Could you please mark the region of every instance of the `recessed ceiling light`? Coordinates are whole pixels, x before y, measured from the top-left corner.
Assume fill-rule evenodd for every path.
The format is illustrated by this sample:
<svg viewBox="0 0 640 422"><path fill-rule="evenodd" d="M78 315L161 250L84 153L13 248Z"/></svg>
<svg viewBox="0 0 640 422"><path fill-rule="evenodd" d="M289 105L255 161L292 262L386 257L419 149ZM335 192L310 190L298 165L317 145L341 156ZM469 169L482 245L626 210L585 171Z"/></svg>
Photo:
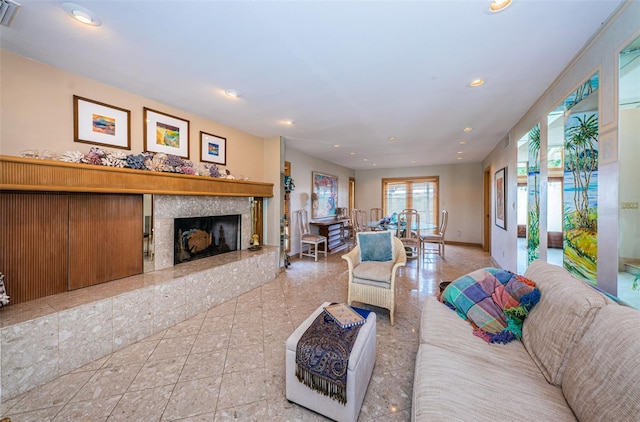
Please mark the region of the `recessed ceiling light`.
<svg viewBox="0 0 640 422"><path fill-rule="evenodd" d="M363 158L363 162L364 160L365 162L369 160L367 158Z"/></svg>
<svg viewBox="0 0 640 422"><path fill-rule="evenodd" d="M357 153L354 152L350 152L350 155L354 155Z"/></svg>
<svg viewBox="0 0 640 422"><path fill-rule="evenodd" d="M464 132L469 132L473 130L473 128L471 127L466 127L462 130L464 130Z"/></svg>
<svg viewBox="0 0 640 422"><path fill-rule="evenodd" d="M333 146L334 148L338 148L341 146L338 144L334 144Z"/></svg>
<svg viewBox="0 0 640 422"><path fill-rule="evenodd" d="M417 162L414 160L412 160L411 163L414 164Z"/></svg>
<svg viewBox="0 0 640 422"><path fill-rule="evenodd" d="M101 20L93 12L86 8L82 6L72 3L63 3L62 7L66 12L70 16L80 22L84 24L95 26L101 26Z"/></svg>
<svg viewBox="0 0 640 422"><path fill-rule="evenodd" d="M462 154L465 152L463 151L457 151L457 154Z"/></svg>
<svg viewBox="0 0 640 422"><path fill-rule="evenodd" d="M480 86L484 84L484 80L482 79L476 79L470 82L470 84L471 87L476 87Z"/></svg>
<svg viewBox="0 0 640 422"><path fill-rule="evenodd" d="M462 160L462 157L459 157L456 159L461 160Z"/></svg>
<svg viewBox="0 0 640 422"><path fill-rule="evenodd" d="M235 98L239 98L241 96L239 91L238 91L234 89L228 89L224 91L227 96Z"/></svg>
<svg viewBox="0 0 640 422"><path fill-rule="evenodd" d="M460 145L464 145L468 142L464 141L460 141L459 143Z"/></svg>
<svg viewBox="0 0 640 422"><path fill-rule="evenodd" d="M289 119L285 120L282 120L282 124L289 126L292 126L295 122L292 120L288 120Z"/></svg>
<svg viewBox="0 0 640 422"><path fill-rule="evenodd" d="M390 141L395 141L397 138L395 136L391 136L387 139Z"/></svg>
<svg viewBox="0 0 640 422"><path fill-rule="evenodd" d="M373 163L372 166L377 166L377 164L375 163Z"/></svg>
<svg viewBox="0 0 640 422"><path fill-rule="evenodd" d="M501 11L505 9L511 4L512 0L493 0L489 6L489 10L492 12L497 12Z"/></svg>

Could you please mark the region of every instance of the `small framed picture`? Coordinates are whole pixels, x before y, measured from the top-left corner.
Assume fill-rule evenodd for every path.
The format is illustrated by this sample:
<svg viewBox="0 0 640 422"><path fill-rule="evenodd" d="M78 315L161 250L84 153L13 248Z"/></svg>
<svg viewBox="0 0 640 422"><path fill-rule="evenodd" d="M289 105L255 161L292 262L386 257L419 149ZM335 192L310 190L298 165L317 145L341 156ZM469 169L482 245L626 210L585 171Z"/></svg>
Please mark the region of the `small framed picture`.
<svg viewBox="0 0 640 422"><path fill-rule="evenodd" d="M132 145L130 143L131 137L130 111L107 104L74 95L74 141L84 143L113 147L130 150Z"/></svg>
<svg viewBox="0 0 640 422"><path fill-rule="evenodd" d="M201 155L200 160L204 162L209 162L222 165L226 165L226 138L207 133L200 131L201 145Z"/></svg>
<svg viewBox="0 0 640 422"><path fill-rule="evenodd" d="M166 153L189 159L189 121L170 115L144 107L143 109L144 113L143 120L144 118L144 147L145 151Z"/></svg>
<svg viewBox="0 0 640 422"><path fill-rule="evenodd" d="M505 230L507 229L506 222L506 211L507 213L506 204L507 199L506 195L507 193L506 176L506 167L499 170L495 173L495 225Z"/></svg>

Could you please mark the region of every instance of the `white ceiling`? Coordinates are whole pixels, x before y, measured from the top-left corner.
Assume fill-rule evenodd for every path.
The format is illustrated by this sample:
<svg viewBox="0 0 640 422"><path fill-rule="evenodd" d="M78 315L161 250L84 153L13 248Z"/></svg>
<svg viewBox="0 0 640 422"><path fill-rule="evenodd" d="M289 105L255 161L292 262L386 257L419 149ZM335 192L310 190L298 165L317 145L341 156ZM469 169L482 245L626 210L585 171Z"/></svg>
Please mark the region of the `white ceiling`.
<svg viewBox="0 0 640 422"><path fill-rule="evenodd" d="M621 0L515 0L509 8L497 14L488 13L489 0L392 1L75 1L93 11L103 22L98 28L73 21L56 1L17 0L23 5L10 27L0 27L0 47L7 50L251 133L262 138L284 136L289 147L352 169L381 168L480 162L516 123L620 4ZM233 100L221 92L232 87L242 95ZM471 89L469 82L477 77L487 80L483 86ZM293 126L282 125L283 118L295 121ZM469 125L474 131L462 132Z"/></svg>

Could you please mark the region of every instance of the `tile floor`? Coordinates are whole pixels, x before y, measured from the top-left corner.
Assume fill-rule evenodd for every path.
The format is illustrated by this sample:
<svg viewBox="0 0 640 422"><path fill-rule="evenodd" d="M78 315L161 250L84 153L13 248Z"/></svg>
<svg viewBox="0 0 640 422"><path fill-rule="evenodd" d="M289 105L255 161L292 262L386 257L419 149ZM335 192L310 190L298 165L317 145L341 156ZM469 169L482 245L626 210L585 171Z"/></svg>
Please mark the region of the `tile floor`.
<svg viewBox="0 0 640 422"><path fill-rule="evenodd" d="M293 421L324 421L324 417L285 400L285 342L290 333L315 309L325 301L347 301L346 266L339 252L315 263L311 258L292 258L290 267L272 282L220 305L153 336L109 355L0 405L0 415L10 417L12 422L43 421ZM490 257L479 248L448 245L446 261L435 255L428 255L422 261L410 260L407 267L401 269L397 281L396 325L390 326L388 311L364 305L378 314L377 338L377 360L360 415L359 421L410 421L410 414L414 363L418 345L419 315L425 296L434 294L440 281L450 280L478 268L492 265Z"/></svg>

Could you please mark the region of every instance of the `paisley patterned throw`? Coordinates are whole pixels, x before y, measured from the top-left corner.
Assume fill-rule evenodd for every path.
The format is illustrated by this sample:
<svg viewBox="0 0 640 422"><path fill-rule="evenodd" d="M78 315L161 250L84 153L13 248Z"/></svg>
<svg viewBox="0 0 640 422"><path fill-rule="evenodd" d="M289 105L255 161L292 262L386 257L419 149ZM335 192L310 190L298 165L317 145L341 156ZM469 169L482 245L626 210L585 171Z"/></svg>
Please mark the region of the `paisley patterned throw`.
<svg viewBox="0 0 640 422"><path fill-rule="evenodd" d="M342 329L326 312L321 312L301 337L297 344L296 353L296 378L308 387L337 401L344 405L347 401L346 392L348 360L359 331L362 325Z"/></svg>

